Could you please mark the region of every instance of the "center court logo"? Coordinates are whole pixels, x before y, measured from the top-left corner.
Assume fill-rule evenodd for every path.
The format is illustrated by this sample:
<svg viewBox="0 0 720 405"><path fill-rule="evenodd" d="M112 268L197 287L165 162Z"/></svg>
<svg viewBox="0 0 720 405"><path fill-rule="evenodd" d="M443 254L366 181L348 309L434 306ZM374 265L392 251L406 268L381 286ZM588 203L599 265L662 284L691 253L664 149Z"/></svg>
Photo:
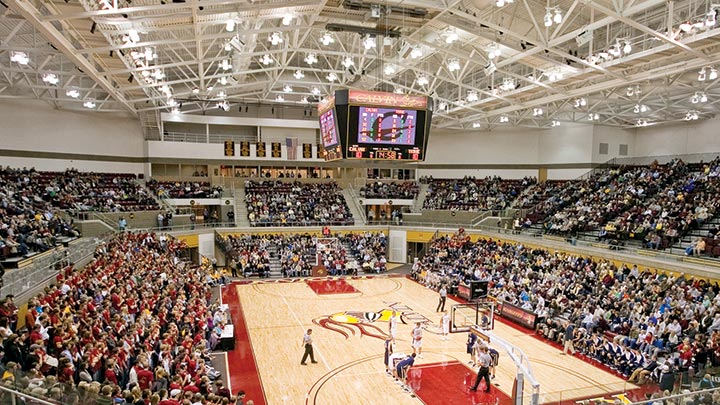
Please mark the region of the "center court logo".
<svg viewBox="0 0 720 405"><path fill-rule="evenodd" d="M382 330L377 324L379 322L388 322L394 311L397 315L399 320L404 324L420 322L425 323L431 322L428 318L414 311L410 307L397 303L390 303L389 307L376 312L352 311L345 311L332 314L313 319L313 323L329 330L342 334L347 339L358 332L363 336L368 336L383 340L387 339L390 336Z"/></svg>

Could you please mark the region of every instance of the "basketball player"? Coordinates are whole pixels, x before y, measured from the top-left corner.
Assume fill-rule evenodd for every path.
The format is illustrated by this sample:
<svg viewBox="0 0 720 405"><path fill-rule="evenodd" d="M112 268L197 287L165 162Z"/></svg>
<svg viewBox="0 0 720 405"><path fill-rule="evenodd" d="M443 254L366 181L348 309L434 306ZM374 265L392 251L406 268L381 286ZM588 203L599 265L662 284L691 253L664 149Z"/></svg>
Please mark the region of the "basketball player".
<svg viewBox="0 0 720 405"><path fill-rule="evenodd" d="M494 348L488 347L488 355L489 353L491 359L491 363L489 371L490 372L491 380L495 378L496 365L497 367L499 360L499 352L495 349Z"/></svg>
<svg viewBox="0 0 720 405"><path fill-rule="evenodd" d="M387 374L391 374L390 369L392 368L392 364L390 362L390 357L393 353L393 340L392 335L385 340L384 363L386 367L386 370Z"/></svg>
<svg viewBox="0 0 720 405"><path fill-rule="evenodd" d="M411 331L412 342L413 354L418 357L422 358L421 351L422 353L422 337L423 333L422 324L418 321L415 328Z"/></svg>
<svg viewBox="0 0 720 405"><path fill-rule="evenodd" d="M398 319L396 311L393 311L391 316L389 320L389 332L390 338L394 340L396 338L397 328Z"/></svg>
<svg viewBox="0 0 720 405"><path fill-rule="evenodd" d="M442 332L443 337L442 340L448 340L448 336L450 327L450 315L446 312L448 311L443 311L443 314L441 318Z"/></svg>

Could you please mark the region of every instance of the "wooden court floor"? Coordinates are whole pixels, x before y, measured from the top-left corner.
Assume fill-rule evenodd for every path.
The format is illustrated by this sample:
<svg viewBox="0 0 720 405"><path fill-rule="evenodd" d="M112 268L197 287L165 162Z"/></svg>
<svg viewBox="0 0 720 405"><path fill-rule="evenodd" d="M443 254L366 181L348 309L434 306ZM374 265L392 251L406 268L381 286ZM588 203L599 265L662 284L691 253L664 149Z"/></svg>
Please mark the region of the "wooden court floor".
<svg viewBox="0 0 720 405"><path fill-rule="evenodd" d="M304 280L289 282L260 282L231 286L237 290L260 379L268 404L450 404L448 397L424 401L405 392L385 374L383 360L384 340L370 335L386 331L387 321L377 320L365 328L365 333L355 326L339 327L330 323L330 327L344 331L346 335L322 326L331 315L342 313L375 313L392 307L401 308L412 317L425 317L431 321L424 332L423 357L416 360L415 366L460 362L470 369L465 348L467 333L451 333L446 342L439 335L440 314L436 312L437 293L403 277L377 277L347 280L337 286L350 285L356 292L332 294L319 294ZM527 333L501 322L495 322L494 333L523 350L530 360L533 372L540 384L541 404L602 396L633 388L618 377L574 357L561 355L559 350L531 336ZM500 362L493 385L510 398L516 368L501 350ZM309 328L313 329L316 364L301 365L303 333ZM410 335L413 324L399 323L395 352L411 353ZM449 298L446 305L448 310L453 303Z"/></svg>

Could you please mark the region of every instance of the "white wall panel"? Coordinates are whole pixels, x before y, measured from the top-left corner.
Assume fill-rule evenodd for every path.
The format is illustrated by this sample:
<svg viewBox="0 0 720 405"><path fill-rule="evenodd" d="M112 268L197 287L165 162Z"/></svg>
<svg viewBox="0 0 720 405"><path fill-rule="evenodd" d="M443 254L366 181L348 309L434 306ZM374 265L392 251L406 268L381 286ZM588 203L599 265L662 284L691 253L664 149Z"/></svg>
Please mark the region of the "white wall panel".
<svg viewBox="0 0 720 405"><path fill-rule="evenodd" d="M399 263L406 263L407 249L407 235L405 230L393 230L392 228L389 232L389 253L388 262Z"/></svg>
<svg viewBox="0 0 720 405"><path fill-rule="evenodd" d="M69 168L75 168L81 171L86 171L110 173L130 173L137 174L144 173L145 167L144 163L130 163L122 162L100 161L76 160L28 158L20 157L10 157L0 156L0 164L13 167L33 167L39 171L63 171Z"/></svg>
<svg viewBox="0 0 720 405"><path fill-rule="evenodd" d="M44 103L28 101L1 101L0 106L0 121L3 126L0 130L1 148L5 149L117 156L143 157L143 135L137 118L126 114L106 113L92 111L80 112L56 110Z"/></svg>
<svg viewBox="0 0 720 405"><path fill-rule="evenodd" d="M205 256L211 258L215 257L215 253L214 246L215 248L214 233L203 233L198 235L198 252L200 256Z"/></svg>
<svg viewBox="0 0 720 405"><path fill-rule="evenodd" d="M717 152L720 150L720 119L691 122L685 122L674 125L645 127L637 130L635 156L659 156L685 154Z"/></svg>
<svg viewBox="0 0 720 405"><path fill-rule="evenodd" d="M636 132L635 128L627 129L599 125L594 127L592 146L592 162L597 163L603 163L611 159L623 156L619 156L619 148L620 144L628 145L628 156L635 156L635 148ZM608 154L604 155L599 155L599 147L600 143L608 143Z"/></svg>
<svg viewBox="0 0 720 405"><path fill-rule="evenodd" d="M432 130L430 135L425 162L431 164L504 164L513 163L520 164L537 162L538 131L495 131L489 132L449 130Z"/></svg>

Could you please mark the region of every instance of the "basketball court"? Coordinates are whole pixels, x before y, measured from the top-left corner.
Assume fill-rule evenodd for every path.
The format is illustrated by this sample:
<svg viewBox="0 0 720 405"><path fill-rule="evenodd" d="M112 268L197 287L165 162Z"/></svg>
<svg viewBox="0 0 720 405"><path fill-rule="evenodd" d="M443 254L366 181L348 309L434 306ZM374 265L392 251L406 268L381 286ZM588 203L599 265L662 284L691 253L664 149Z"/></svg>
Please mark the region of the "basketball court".
<svg viewBox="0 0 720 405"><path fill-rule="evenodd" d="M467 333L451 333L448 340L442 341L439 328L441 313L435 312L439 294L403 276L382 276L285 280L236 284L225 287L223 299L230 308L237 329L246 329L246 335L238 330L236 351L228 353L231 390L244 389L255 403L282 404L443 404L510 403L517 368L499 346L500 358L491 393L469 391L477 372L468 365L470 358L466 351ZM559 349L535 337L528 331L495 317L493 334L524 351L530 362L534 376L540 384L540 403L571 403L589 398L612 397L638 388L610 372L594 366L576 357L562 355ZM388 319L393 310L402 313L394 352L411 353L410 334L415 322L425 322L422 357L417 358L407 378L412 392L405 391L386 374L383 361L385 335L388 330ZM301 365L303 335L308 328L313 329L316 364ZM257 370L258 381L251 379L253 365ZM530 389L525 390L525 403L530 403ZM453 302L449 299L445 308L450 312ZM464 307L463 314L474 316Z"/></svg>

